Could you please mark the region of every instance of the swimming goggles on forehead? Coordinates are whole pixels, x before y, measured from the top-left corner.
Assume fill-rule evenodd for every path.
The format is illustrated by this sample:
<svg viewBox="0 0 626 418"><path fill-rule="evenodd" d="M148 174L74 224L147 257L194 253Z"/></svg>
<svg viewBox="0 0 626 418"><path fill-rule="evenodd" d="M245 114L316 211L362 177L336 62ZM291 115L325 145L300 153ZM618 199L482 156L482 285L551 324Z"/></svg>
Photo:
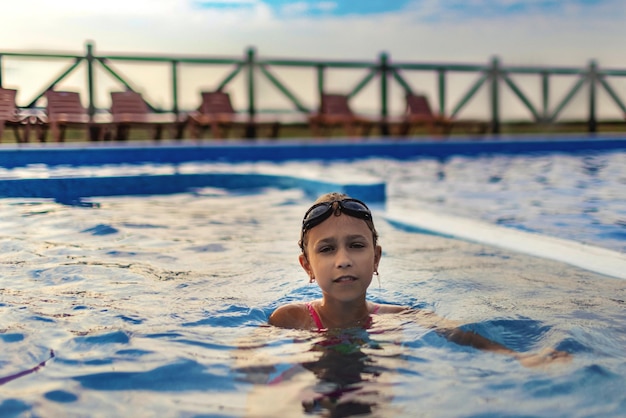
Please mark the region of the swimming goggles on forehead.
<svg viewBox="0 0 626 418"><path fill-rule="evenodd" d="M305 214L302 225L302 231L304 232L318 225L322 222L330 217L332 213L337 210L350 216L364 220L372 220L371 211L364 202L356 199L349 198L347 199L339 200L319 203L312 206ZM335 202L338 206L335 210L334 206Z"/></svg>

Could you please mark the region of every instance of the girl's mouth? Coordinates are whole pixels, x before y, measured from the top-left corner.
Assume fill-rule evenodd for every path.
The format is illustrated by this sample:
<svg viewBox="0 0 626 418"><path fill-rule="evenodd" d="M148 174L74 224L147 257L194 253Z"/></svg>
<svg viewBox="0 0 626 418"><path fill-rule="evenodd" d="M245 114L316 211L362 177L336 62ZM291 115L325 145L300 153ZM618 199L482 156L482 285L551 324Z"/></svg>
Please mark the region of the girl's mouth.
<svg viewBox="0 0 626 418"><path fill-rule="evenodd" d="M358 280L357 279L357 278L353 276L342 276L338 278L333 280L334 283L349 282Z"/></svg>

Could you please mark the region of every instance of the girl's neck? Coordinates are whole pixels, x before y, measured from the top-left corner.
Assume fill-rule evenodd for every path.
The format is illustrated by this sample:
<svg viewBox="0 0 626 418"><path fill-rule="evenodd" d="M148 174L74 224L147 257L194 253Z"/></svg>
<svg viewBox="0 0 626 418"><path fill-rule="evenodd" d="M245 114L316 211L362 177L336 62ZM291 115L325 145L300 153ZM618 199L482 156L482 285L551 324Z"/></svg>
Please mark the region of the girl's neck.
<svg viewBox="0 0 626 418"><path fill-rule="evenodd" d="M370 312L369 305L365 300L361 300L352 302L341 302L322 299L316 307L324 326L329 329L334 328L349 328L362 326L369 322L369 318Z"/></svg>

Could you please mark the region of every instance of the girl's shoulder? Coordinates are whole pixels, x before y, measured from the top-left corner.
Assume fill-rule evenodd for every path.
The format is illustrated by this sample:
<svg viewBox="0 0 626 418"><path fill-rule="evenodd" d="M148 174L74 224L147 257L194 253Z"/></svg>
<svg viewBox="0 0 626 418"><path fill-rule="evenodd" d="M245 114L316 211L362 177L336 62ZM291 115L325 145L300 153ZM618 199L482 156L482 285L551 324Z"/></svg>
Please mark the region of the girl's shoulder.
<svg viewBox="0 0 626 418"><path fill-rule="evenodd" d="M303 302L294 302L279 307L269 316L269 323L272 325L284 328L303 329L309 328L311 321L307 303Z"/></svg>
<svg viewBox="0 0 626 418"><path fill-rule="evenodd" d="M384 304L374 304L375 308L371 310L373 313L380 314L388 314L399 313L404 312L409 310L409 308L405 306L398 305Z"/></svg>

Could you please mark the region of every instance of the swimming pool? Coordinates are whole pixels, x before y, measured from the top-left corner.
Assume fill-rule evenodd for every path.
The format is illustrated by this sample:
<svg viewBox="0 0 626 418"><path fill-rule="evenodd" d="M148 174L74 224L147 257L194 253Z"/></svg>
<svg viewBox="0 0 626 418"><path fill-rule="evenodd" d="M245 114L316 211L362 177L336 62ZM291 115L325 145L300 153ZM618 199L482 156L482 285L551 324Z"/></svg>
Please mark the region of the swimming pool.
<svg viewBox="0 0 626 418"><path fill-rule="evenodd" d="M624 346L626 342L624 281L565 264L467 240L447 238L445 234L417 233L387 220L383 206L377 208L377 223L384 251L380 282L372 284L371 300L433 309L519 351L534 351L550 346L574 353L573 362L546 369L527 369L511 359L454 345L403 317L379 318L370 334L353 336L351 353L310 351L322 335L260 327L274 307L287 301L314 298L320 293L309 283L297 263L298 226L315 190L257 185L253 188L196 187L191 191L162 195L86 197L69 205L44 198L11 197L0 200L0 261L3 352L0 377L16 375L49 358L51 348L56 356L36 371L5 382L0 395L1 416L282 416L321 415L326 408L334 408L337 417L368 410L379 416L621 416L626 411ZM418 163L372 159L368 161L237 163L238 169L280 169L293 174L297 167L310 177L334 178L349 168L352 177L385 175L388 204L447 206L432 196L441 193L455 203L463 200L454 189L448 194L428 188L430 159L420 176L408 176ZM443 165L448 178L473 172L457 169L473 162L453 158ZM50 177L50 169L30 166L20 176ZM133 169L151 173L172 168L165 164L151 164ZM316 398L335 391L343 407ZM419 201L400 200L415 190L429 192ZM197 172L207 169L203 164L180 165L176 169ZM221 170L233 170L233 163L210 163ZM451 215L467 215L451 204ZM58 170L95 170L62 167Z"/></svg>

